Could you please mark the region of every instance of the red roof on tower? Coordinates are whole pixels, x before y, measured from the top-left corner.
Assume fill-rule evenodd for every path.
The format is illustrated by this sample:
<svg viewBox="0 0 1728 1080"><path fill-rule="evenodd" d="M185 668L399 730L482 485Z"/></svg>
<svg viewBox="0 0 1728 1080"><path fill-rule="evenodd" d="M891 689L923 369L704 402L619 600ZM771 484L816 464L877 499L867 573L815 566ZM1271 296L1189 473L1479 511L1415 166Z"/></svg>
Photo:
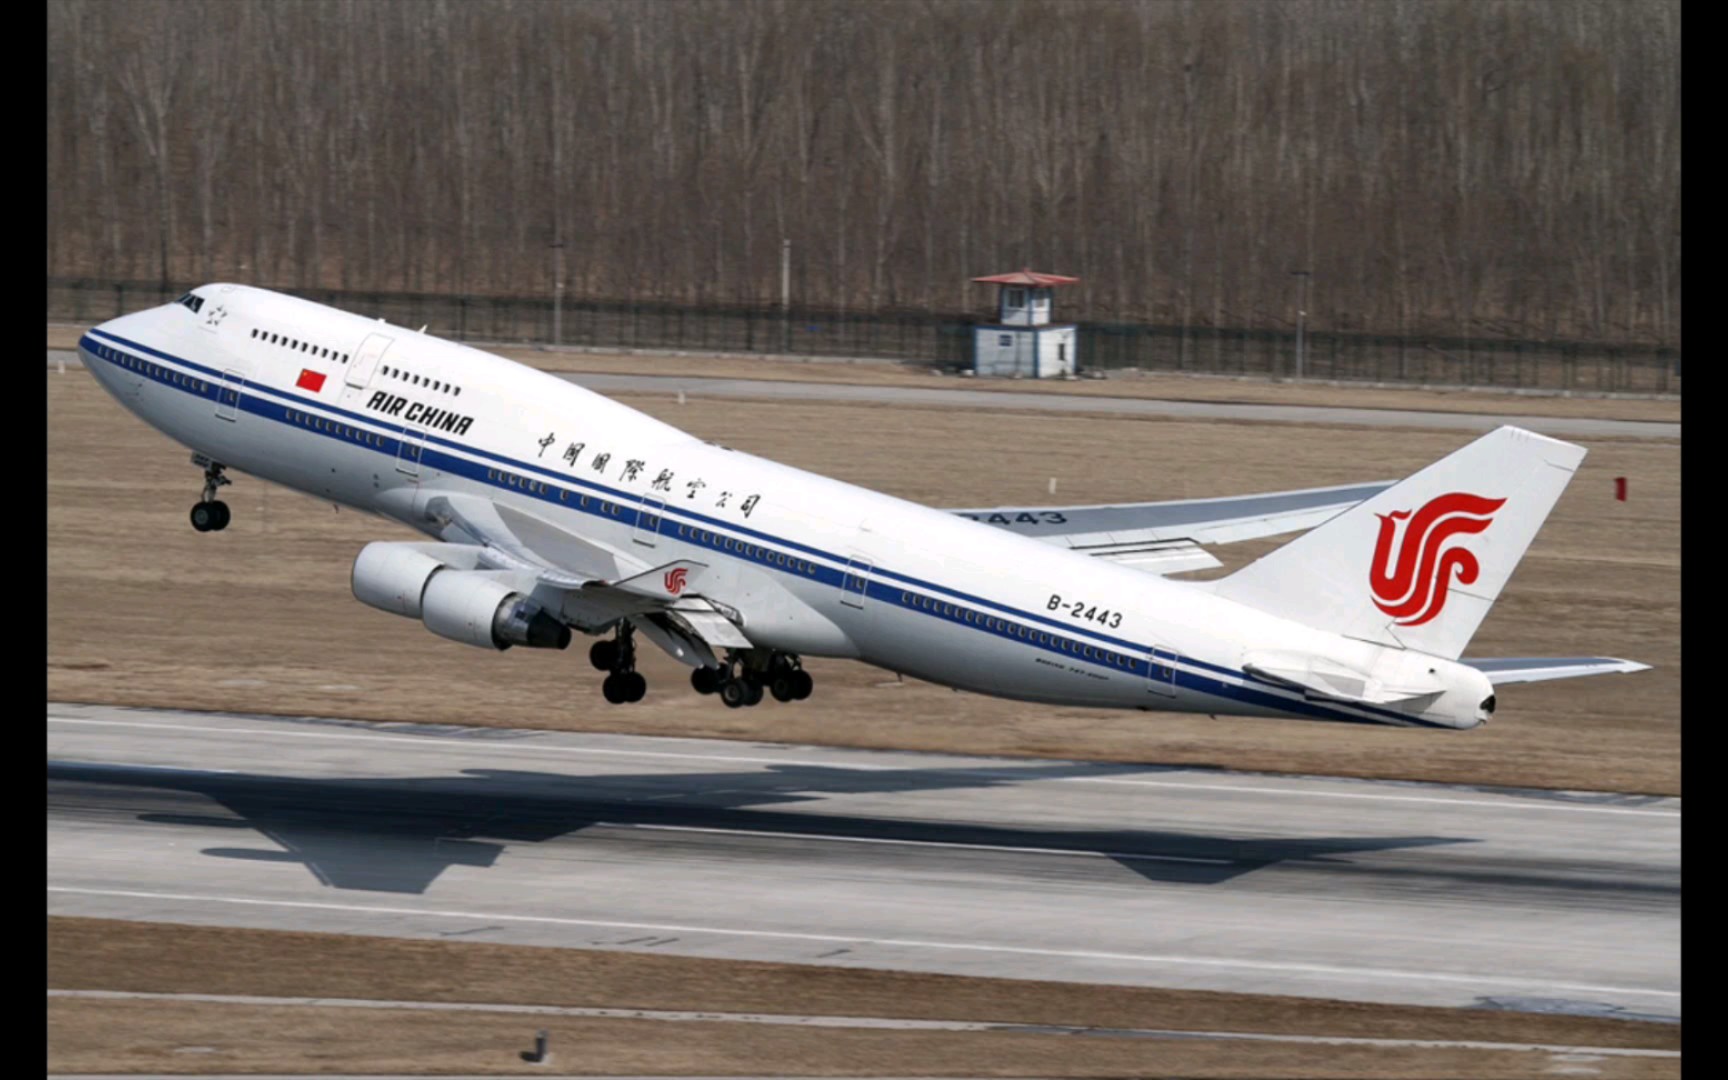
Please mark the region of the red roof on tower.
<svg viewBox="0 0 1728 1080"><path fill-rule="evenodd" d="M1028 268L1016 272L973 278L972 282L1006 285L1041 286L1053 286L1075 284L1080 278L1032 271Z"/></svg>

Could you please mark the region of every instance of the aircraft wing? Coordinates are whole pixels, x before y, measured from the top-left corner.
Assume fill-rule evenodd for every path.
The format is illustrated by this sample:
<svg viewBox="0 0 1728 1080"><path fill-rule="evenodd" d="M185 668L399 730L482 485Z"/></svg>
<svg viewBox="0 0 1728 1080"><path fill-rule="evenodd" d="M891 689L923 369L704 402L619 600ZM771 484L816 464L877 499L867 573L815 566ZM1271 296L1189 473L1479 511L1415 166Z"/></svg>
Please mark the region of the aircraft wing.
<svg viewBox="0 0 1728 1080"><path fill-rule="evenodd" d="M542 583L561 588L577 588L595 581L611 581L647 570L647 565L611 548L598 545L534 516L474 495L435 495L426 503L426 513L442 524L443 539L450 542L475 544L482 548L482 561L493 568L533 572Z"/></svg>
<svg viewBox="0 0 1728 1080"><path fill-rule="evenodd" d="M474 495L437 495L427 502L427 512L444 521L445 539L480 545L482 562L497 568L529 572L563 596L561 613L579 627L592 630L624 617L673 656L688 663L716 664L713 649L748 648L751 644L738 628L735 610L700 593L707 565L683 559L655 567L638 556L574 533L534 515Z"/></svg>
<svg viewBox="0 0 1728 1080"><path fill-rule="evenodd" d="M1161 574L1221 566L1201 545L1230 543L1309 529L1390 487L1393 481L1214 498L1128 504L1051 507L1001 507L950 512L1049 543Z"/></svg>
<svg viewBox="0 0 1728 1080"><path fill-rule="evenodd" d="M1617 658L1556 658L1504 658L1480 659L1462 658L1460 662L1483 672L1493 685L1542 681L1578 677L1608 673L1630 673L1649 669L1650 665Z"/></svg>

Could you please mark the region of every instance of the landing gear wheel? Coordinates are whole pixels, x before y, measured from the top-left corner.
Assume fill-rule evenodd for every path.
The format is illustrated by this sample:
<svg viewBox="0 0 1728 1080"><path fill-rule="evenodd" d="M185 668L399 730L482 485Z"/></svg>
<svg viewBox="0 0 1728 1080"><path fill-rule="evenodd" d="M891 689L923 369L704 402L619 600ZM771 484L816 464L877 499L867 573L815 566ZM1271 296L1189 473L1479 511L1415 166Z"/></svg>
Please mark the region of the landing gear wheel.
<svg viewBox="0 0 1728 1080"><path fill-rule="evenodd" d="M738 680L728 680L720 685L719 694L723 703L729 708L738 708L745 705L748 694L748 690L745 684Z"/></svg>
<svg viewBox="0 0 1728 1080"><path fill-rule="evenodd" d="M639 673L632 671L619 674L616 678L622 682L625 695L625 701L631 703L640 701L644 698L647 687L645 677Z"/></svg>
<svg viewBox="0 0 1728 1080"><path fill-rule="evenodd" d="M764 694L764 688L761 683L747 680L744 684L746 695L743 703L748 706L755 706L762 701Z"/></svg>
<svg viewBox="0 0 1728 1080"><path fill-rule="evenodd" d="M693 689L700 694L706 695L718 692L721 684L721 670L711 667L701 666L693 669L691 673L691 684Z"/></svg>
<svg viewBox="0 0 1728 1080"><path fill-rule="evenodd" d="M803 700L809 698L813 690L813 679L805 670L800 669L792 673L791 678L793 685L793 696L795 700Z"/></svg>
<svg viewBox="0 0 1728 1080"><path fill-rule="evenodd" d="M606 701L612 704L622 704L630 700L627 695L626 688L620 675L614 674L608 676L602 683L602 692Z"/></svg>
<svg viewBox="0 0 1728 1080"><path fill-rule="evenodd" d="M773 677L768 686L769 691L777 701L784 703L796 700L795 673L791 672L784 672Z"/></svg>
<svg viewBox="0 0 1728 1080"><path fill-rule="evenodd" d="M226 504L219 501L197 503L192 509L190 515L191 525L199 532L219 531L225 528L231 519L231 515Z"/></svg>
<svg viewBox="0 0 1728 1080"><path fill-rule="evenodd" d="M618 646L616 641L611 639L604 639L594 642L590 649L589 656L591 664L595 669L603 671L612 671L617 667L618 655Z"/></svg>

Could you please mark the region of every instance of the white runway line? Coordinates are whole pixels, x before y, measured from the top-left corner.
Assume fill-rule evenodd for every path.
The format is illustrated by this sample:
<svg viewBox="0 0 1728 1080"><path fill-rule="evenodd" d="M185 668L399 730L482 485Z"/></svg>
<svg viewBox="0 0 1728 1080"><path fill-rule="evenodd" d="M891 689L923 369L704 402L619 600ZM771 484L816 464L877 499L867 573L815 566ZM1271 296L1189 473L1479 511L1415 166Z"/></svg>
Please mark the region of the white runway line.
<svg viewBox="0 0 1728 1080"><path fill-rule="evenodd" d="M1681 1051L1644 1048L1594 1047L1464 1040L1403 1039L1255 1032L1141 1028L1109 1028L1010 1022L901 1019L882 1017L836 1016L477 1003L124 991L48 989L47 997L98 1000L136 1000L288 1007L352 1008L357 1009L495 1013L516 1015L799 1026L826 1028L1034 1034L1119 1038L1244 1041L1377 1047L1534 1051L1646 1058L1678 1058Z"/></svg>
<svg viewBox="0 0 1728 1080"><path fill-rule="evenodd" d="M1063 958L1191 967L1329 975L1373 980L1456 984L1475 987L1494 984L1547 993L1613 994L1676 1001L1681 994L1677 991L1547 981L1520 977L1441 973L1221 958L1031 948L1015 946L761 930L680 924L668 924L390 906L107 889L49 885L48 893L114 898L333 911L395 917L412 916L685 934L697 934L838 944L859 948L870 946L989 954Z"/></svg>

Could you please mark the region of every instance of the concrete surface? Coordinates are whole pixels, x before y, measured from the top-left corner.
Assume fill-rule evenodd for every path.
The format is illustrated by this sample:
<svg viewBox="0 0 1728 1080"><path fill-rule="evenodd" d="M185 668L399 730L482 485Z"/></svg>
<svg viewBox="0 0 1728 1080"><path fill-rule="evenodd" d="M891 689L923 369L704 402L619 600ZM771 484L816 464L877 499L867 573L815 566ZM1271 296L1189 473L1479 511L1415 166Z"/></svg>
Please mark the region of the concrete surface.
<svg viewBox="0 0 1728 1080"><path fill-rule="evenodd" d="M1487 789L1021 759L994 759L507 729L254 717L53 704L48 705L49 914L434 938L438 937L1027 978L1661 1018L1679 1017L1679 799Z"/></svg>

